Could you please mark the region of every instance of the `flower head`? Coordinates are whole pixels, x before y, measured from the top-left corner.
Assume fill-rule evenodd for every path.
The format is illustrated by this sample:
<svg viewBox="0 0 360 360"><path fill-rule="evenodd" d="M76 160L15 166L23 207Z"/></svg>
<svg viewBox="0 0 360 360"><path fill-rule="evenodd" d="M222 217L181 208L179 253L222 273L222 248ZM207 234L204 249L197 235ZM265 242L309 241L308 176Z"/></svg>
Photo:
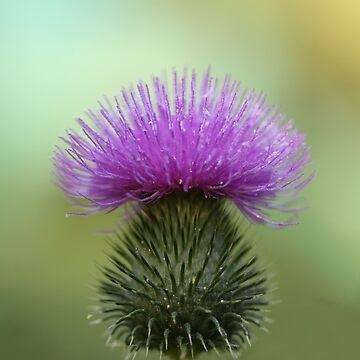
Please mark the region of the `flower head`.
<svg viewBox="0 0 360 360"><path fill-rule="evenodd" d="M65 150L59 148L55 155L56 173L59 185L68 196L82 200L79 204L94 211L106 210L110 211L131 200L149 203L178 190L187 192L192 189L200 189L208 197L229 197L251 221L281 226L286 224L272 222L269 218L271 210L288 211L295 210L281 199L295 197L312 178L304 175L304 168L310 161L308 148L304 135L298 132L290 122L284 122L284 117L274 106L266 104L264 95L240 89L239 83L227 77L222 81L212 77L209 69L199 82L194 71L189 79L185 72L180 76L177 72L173 72L173 87L169 89L165 81L155 77L151 86L140 81L135 89L122 90L120 97L115 97L113 102L108 100L96 111L88 111L91 126L82 119L78 119L83 134L70 130L64 140L67 145Z"/></svg>

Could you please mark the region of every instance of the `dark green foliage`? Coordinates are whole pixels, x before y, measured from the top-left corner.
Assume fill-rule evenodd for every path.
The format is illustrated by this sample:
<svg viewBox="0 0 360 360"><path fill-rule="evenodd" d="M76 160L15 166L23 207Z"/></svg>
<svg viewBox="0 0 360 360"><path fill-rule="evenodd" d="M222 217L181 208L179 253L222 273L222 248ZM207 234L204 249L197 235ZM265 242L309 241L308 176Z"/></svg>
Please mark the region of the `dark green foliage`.
<svg viewBox="0 0 360 360"><path fill-rule="evenodd" d="M224 205L226 201L206 198L197 192L185 193L179 192L166 197L150 205L144 206L112 243L114 252L109 258L113 266L103 268L105 279L100 283L101 321L112 321L110 328L110 336L112 340L120 339L128 344L129 354L135 354L141 347L147 350L158 349L162 353L176 358L193 357L202 352L213 350L228 350L235 356L242 347L245 342L249 342L252 335L251 325L262 327L262 307L268 303L266 297L266 278L256 267L257 258L248 256L250 248L239 229L239 223L235 222Z"/></svg>

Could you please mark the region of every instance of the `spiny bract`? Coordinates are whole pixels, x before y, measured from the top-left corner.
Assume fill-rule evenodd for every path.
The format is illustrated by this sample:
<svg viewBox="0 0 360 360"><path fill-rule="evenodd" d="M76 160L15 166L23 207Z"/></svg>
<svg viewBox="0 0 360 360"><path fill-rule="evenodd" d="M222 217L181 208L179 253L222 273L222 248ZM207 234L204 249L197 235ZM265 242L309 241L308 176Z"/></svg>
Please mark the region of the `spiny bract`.
<svg viewBox="0 0 360 360"><path fill-rule="evenodd" d="M209 196L230 198L251 222L266 223L275 226L286 226L291 220L276 222L270 219L272 209L282 212L297 211L292 201L311 179L303 170L310 161L308 146L303 135L272 105L266 104L264 95L242 89L237 81L232 81L228 75L223 81L212 77L209 69L199 81L194 71L190 79L185 73L180 75L175 71L173 75L173 87L167 86L167 80L156 77L150 85L140 82L136 89L122 90L121 95L100 105L98 111L88 111L89 123L79 118L82 134L70 129L65 139L66 149L58 148L54 159L58 184L66 194L75 200L77 204L92 211L113 210L131 200L149 203L178 190L200 189Z"/></svg>
<svg viewBox="0 0 360 360"><path fill-rule="evenodd" d="M204 351L228 349L235 357L245 342L249 342L252 335L251 323L263 328L262 307L268 303L267 296L266 278L256 267L256 257L247 256L250 248L239 231L239 227L226 207L225 200L206 199L203 195L196 192L183 193L178 192L143 208L129 223L126 230L117 234L118 239L112 242L114 254L109 257L113 266L102 268L106 278L100 284L100 317L97 321L112 321L110 328L110 340L125 341L128 346L129 355L135 355L139 349L156 349L175 358L193 357Z"/></svg>

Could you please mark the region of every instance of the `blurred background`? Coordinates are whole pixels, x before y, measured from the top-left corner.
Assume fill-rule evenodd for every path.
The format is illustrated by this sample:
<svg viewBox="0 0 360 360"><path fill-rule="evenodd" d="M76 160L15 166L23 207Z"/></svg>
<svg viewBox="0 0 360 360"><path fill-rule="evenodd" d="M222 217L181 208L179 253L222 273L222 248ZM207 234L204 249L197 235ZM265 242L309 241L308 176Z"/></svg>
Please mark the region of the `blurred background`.
<svg viewBox="0 0 360 360"><path fill-rule="evenodd" d="M64 214L72 209L68 200L51 182L51 156L59 135L90 107L95 108L101 96L118 94L120 87L172 68L186 65L202 70L211 63L214 75L221 76L228 72L245 84L267 93L269 101L281 105L282 111L295 120L297 127L307 133L318 177L305 192L310 209L302 214L300 227L284 230L275 230L258 227L254 232L264 263L270 263L279 287L275 297L283 302L273 307L271 333L257 333L257 343L244 354L243 359L253 360L262 359L321 360L358 359L360 327L360 234L359 211L360 185L360 4L359 0L245 1L102 1L0 0L0 112L1 136L0 149L1 177L0 219L1 225L0 260L0 347L1 359L88 359L123 359L122 350L105 348L102 328L89 326L86 316L94 294L91 288L98 276L97 263L104 263L105 241L96 231L113 224L117 215L65 218ZM157 359L159 354L152 354L148 358Z"/></svg>

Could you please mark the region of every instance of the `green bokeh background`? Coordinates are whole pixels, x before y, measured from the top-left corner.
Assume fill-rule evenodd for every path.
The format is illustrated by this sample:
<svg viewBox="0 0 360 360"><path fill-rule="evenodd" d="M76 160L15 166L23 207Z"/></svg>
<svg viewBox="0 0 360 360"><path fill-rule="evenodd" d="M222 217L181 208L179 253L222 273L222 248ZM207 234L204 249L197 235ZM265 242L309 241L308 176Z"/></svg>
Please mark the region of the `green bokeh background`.
<svg viewBox="0 0 360 360"><path fill-rule="evenodd" d="M360 313L360 226L359 221L360 171L360 2L355 0L243 1L55 1L48 0L9 1L0 0L0 119L1 123L0 161L1 181L0 216L1 226L0 263L0 359L26 359L123 359L123 350L104 348L103 328L89 326L86 316L94 294L90 287L98 276L96 263L104 263L105 239L95 231L112 225L118 215L65 218L64 213L71 209L69 202L50 181L52 151L64 129L74 126L74 120L105 94L117 94L122 86L165 70L186 65L201 70L211 63L214 74L221 76L228 72L245 84L267 92L270 101L281 105L283 111L296 121L297 126L308 134L318 178L304 191L311 208L302 214L300 227L284 230L266 229L260 226L252 230L265 263L270 263L279 287L275 297L283 301L272 308L271 334L257 333L256 343L243 355L243 359L339 360L359 358ZM150 354L149 359L157 359L159 354ZM202 358L217 358L214 354Z"/></svg>

